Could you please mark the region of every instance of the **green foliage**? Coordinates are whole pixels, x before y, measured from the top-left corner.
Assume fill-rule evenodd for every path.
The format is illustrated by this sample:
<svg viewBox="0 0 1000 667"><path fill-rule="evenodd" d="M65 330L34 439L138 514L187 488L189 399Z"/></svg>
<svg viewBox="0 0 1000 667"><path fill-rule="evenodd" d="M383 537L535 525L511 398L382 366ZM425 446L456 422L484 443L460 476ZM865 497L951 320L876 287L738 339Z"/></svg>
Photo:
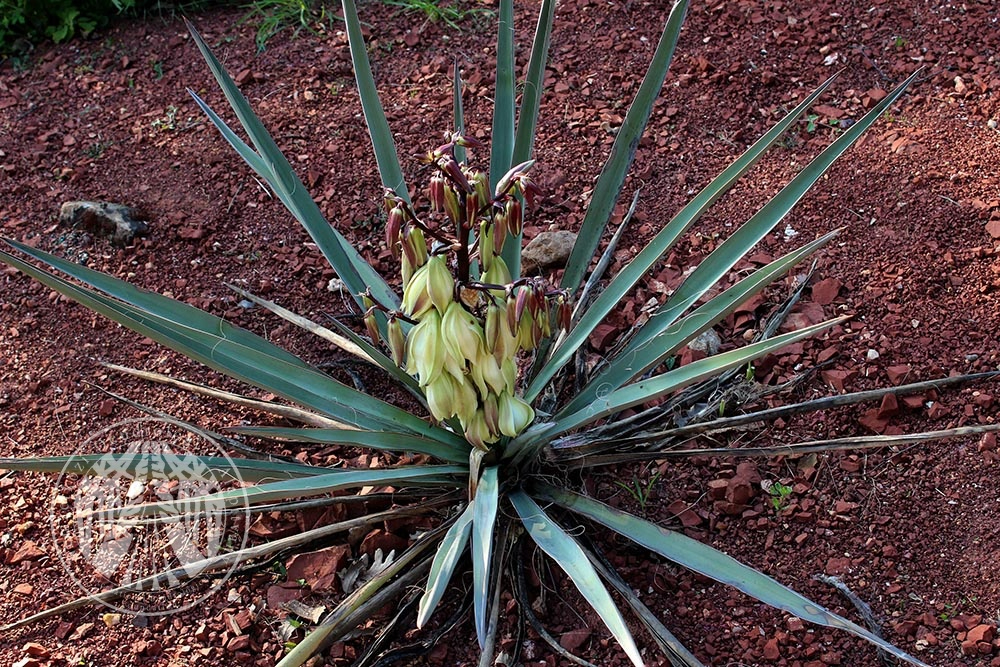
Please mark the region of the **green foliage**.
<svg viewBox="0 0 1000 667"><path fill-rule="evenodd" d="M137 16L149 12L158 12L182 10L190 11L210 4L211 0L178 0L171 2L160 0L0 0L0 57L7 56L19 57L36 45L46 41L60 43L79 35L86 36L98 29L106 27L112 21L123 16Z"/></svg>
<svg viewBox="0 0 1000 667"><path fill-rule="evenodd" d="M912 76L842 134L697 266L661 306L591 373L570 362L594 330L718 198L728 191L811 106L830 83L820 86L675 215L640 253L591 301L573 302L601 276L588 276L676 47L688 2L678 1L666 20L656 50L601 173L560 286L520 276L521 228L538 191L530 175L546 161L532 152L555 2L542 0L527 72L520 109L515 104L513 2L500 1L495 104L488 172L472 166L480 144L465 135L459 75L454 73L453 132L422 158L429 171L428 206L411 203L392 133L377 92L354 0L342 1L362 108L384 190L386 245L400 263L401 296L325 218L235 83L192 26L192 36L251 143L247 144L203 98L190 93L215 127L307 231L352 295L366 325L368 340L338 322L335 332L239 289L241 295L384 371L417 401L413 412L339 382L289 352L218 317L18 242L7 241L20 256L0 251L0 260L89 308L196 361L283 399L289 406L216 391L216 397L304 423L308 428L240 427L229 435L365 448L378 452L421 453L431 463L353 469L237 459L231 464L251 486L180 499L129 505L130 516L163 517L238 505L304 507L308 499L366 487L409 489L418 500L374 513L206 559L198 564L205 573L242 561L270 562L276 555L366 524L453 507L454 511L352 591L285 655L280 667L299 666L331 642L343 638L392 600L402 599L416 611L418 627L427 622L461 570L471 569L474 626L485 665L496 655L500 593L510 571L522 582L530 543L552 559L595 611L635 666L644 662L619 607L605 586L615 588L675 666L699 664L604 562L597 548L580 537L588 522L602 525L650 551L810 622L847 631L912 664L924 664L883 639L713 548L558 485L567 460L582 468L647 459L666 443L677 411L658 406L668 396L682 409L694 407L679 391L696 383L748 367L753 360L837 324L838 319L763 340L679 367L671 362L684 346L835 237L834 231L755 271L724 291L714 289L914 80ZM98 474L94 457L0 460L0 468L49 472L70 464L78 474ZM120 456L123 475L139 475L155 462ZM626 488L644 506L659 475ZM306 3L271 0L256 5L292 7L304 21ZM82 605L79 601L41 612L14 626ZM387 637L403 632L401 613L386 630ZM617 418L627 408L639 411L642 423ZM98 511L104 519L121 517L123 509ZM695 450L671 449L670 456L697 455ZM126 592L116 589L97 596L100 601Z"/></svg>
<svg viewBox="0 0 1000 667"><path fill-rule="evenodd" d="M779 511L785 507L789 498L793 491L792 487L783 484L779 481L770 482L769 480L761 483L762 488L768 493L771 505L775 511Z"/></svg>
<svg viewBox="0 0 1000 667"><path fill-rule="evenodd" d="M423 14L428 22L442 22L456 30L461 30L460 23L470 19L478 19L490 13L485 7L465 7L461 0L381 0L383 5L398 7L404 11Z"/></svg>
<svg viewBox="0 0 1000 667"><path fill-rule="evenodd" d="M249 10L240 22L257 23L256 41L258 52L264 51L268 40L284 30L291 28L296 32L303 30L313 31L313 26L333 23L335 11L330 11L327 0L254 0L246 6Z"/></svg>

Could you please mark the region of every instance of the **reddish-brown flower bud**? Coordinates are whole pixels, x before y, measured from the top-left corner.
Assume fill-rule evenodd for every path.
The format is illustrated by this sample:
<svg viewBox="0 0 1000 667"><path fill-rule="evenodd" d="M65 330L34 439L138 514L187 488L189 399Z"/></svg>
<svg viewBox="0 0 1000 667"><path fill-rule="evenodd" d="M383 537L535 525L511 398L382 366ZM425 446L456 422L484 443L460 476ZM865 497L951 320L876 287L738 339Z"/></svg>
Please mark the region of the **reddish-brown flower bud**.
<svg viewBox="0 0 1000 667"><path fill-rule="evenodd" d="M401 205L396 205L389 211L385 229L387 247L390 251L393 257L398 259L400 251L399 247L400 243L400 236L405 217L403 209Z"/></svg>
<svg viewBox="0 0 1000 667"><path fill-rule="evenodd" d="M438 161L438 167L452 183L456 187L462 191L467 193L472 192L472 187L458 162L452 156L446 156Z"/></svg>
<svg viewBox="0 0 1000 667"><path fill-rule="evenodd" d="M521 233L523 221L523 209L519 200L515 197L510 197L505 204L506 215L508 222L508 228L511 235L516 236Z"/></svg>
<svg viewBox="0 0 1000 667"><path fill-rule="evenodd" d="M515 181L530 169L535 161L533 160L528 160L513 167L500 179L495 190L494 198L499 199L508 193L511 188L515 183Z"/></svg>
<svg viewBox="0 0 1000 667"><path fill-rule="evenodd" d="M444 197L445 179L440 173L436 173L431 176L429 186L428 196L432 206L432 210L440 212L444 210L445 201Z"/></svg>

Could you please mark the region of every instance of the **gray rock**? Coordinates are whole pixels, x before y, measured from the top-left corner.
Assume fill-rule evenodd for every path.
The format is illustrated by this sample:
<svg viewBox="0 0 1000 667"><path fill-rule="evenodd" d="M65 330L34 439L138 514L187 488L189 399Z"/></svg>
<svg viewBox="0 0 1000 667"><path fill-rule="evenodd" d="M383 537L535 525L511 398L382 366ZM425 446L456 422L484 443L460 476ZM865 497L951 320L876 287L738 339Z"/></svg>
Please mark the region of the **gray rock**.
<svg viewBox="0 0 1000 667"><path fill-rule="evenodd" d="M106 202L72 201L63 204L60 211L60 223L76 228L81 228L95 235L109 237L114 244L124 246L132 242L136 236L142 236L148 233L148 224L135 218L133 210L127 206Z"/></svg>
<svg viewBox="0 0 1000 667"><path fill-rule="evenodd" d="M712 356L718 353L722 343L721 338L715 330L710 328L688 343L688 347L693 350L703 352L708 356Z"/></svg>
<svg viewBox="0 0 1000 667"><path fill-rule="evenodd" d="M577 239L577 234L569 231L543 231L529 242L522 252L522 272L527 275L549 267L560 268L564 266L569 257Z"/></svg>

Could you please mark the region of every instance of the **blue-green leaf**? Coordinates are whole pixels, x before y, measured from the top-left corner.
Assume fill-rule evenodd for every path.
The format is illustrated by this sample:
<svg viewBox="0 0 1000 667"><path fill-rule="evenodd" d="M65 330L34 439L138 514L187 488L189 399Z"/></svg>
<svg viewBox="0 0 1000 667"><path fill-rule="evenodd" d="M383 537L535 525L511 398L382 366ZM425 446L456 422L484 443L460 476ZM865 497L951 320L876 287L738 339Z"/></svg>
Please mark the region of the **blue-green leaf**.
<svg viewBox="0 0 1000 667"><path fill-rule="evenodd" d="M498 467L489 467L484 469L478 483L473 504L472 556L473 560L473 595L475 622L478 640L481 650L485 645L489 592L490 564L492 559L493 533L499 500Z"/></svg>
<svg viewBox="0 0 1000 667"><path fill-rule="evenodd" d="M474 500L454 522L442 540L435 555L428 578L426 591L420 600L416 625L421 629L433 613L447 588L458 562L468 543L472 527Z"/></svg>
<svg viewBox="0 0 1000 667"><path fill-rule="evenodd" d="M644 547L676 563L715 580L729 585L759 600L810 622L829 627L842 629L867 640L897 657L923 667L927 667L924 663L867 630L836 614L829 611L764 574L741 563L721 552L679 533L671 531L579 494L542 484L538 490L539 497L549 500L603 525Z"/></svg>
<svg viewBox="0 0 1000 667"><path fill-rule="evenodd" d="M764 155L767 151L820 96L833 81L832 76L755 143L676 214L658 234L618 273L598 296L546 362L536 378L532 381L526 394L529 398L536 396L590 336L594 330L651 269L688 229Z"/></svg>
<svg viewBox="0 0 1000 667"><path fill-rule="evenodd" d="M298 428L249 426L225 429L238 435L294 441L362 447L383 451L412 452L426 454L451 463L468 462L469 446L447 444L415 434L383 431L355 430L328 428Z"/></svg>
<svg viewBox="0 0 1000 667"><path fill-rule="evenodd" d="M539 547L565 572L586 600L592 606L624 650L634 665L643 667L644 663L620 612L579 544L567 533L546 515L542 509L523 491L518 490L510 494L510 498L528 533Z"/></svg>
<svg viewBox="0 0 1000 667"><path fill-rule="evenodd" d="M610 155L603 168L596 184L575 245L566 266L561 286L575 293L580 287L597 249L632 164L636 150L664 81L674 52L688 4L688 0L679 0L671 10L653 56L642 83L615 138Z"/></svg>

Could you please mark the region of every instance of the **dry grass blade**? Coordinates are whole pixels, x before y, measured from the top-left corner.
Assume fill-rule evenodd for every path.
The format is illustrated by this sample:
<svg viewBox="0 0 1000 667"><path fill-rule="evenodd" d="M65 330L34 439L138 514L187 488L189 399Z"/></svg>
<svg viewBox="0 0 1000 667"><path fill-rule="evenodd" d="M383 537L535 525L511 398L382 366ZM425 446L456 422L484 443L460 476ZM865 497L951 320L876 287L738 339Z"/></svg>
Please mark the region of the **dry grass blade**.
<svg viewBox="0 0 1000 667"><path fill-rule="evenodd" d="M103 366L112 370L134 376L139 378L173 387L196 394L242 406L318 428L339 428L355 430L355 427L303 409L278 404L181 380L159 373L141 370L104 362Z"/></svg>

